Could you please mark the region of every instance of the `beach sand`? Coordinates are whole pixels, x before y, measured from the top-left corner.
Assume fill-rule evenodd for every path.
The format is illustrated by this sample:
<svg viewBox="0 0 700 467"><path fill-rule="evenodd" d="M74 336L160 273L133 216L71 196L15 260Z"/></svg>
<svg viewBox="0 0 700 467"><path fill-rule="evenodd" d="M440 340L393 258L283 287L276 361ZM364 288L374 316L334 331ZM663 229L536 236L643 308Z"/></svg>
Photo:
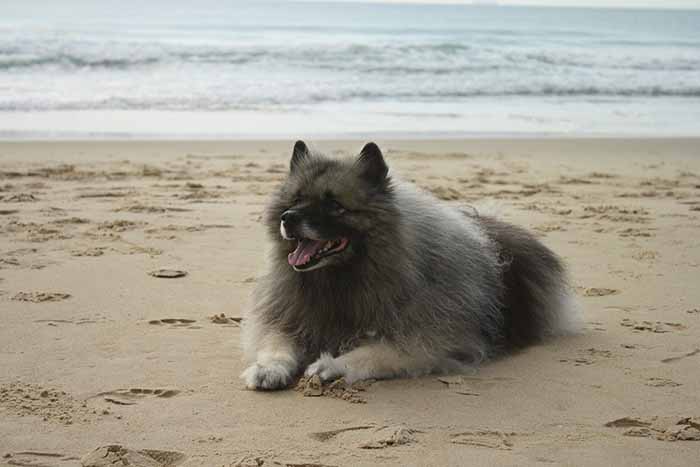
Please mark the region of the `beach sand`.
<svg viewBox="0 0 700 467"><path fill-rule="evenodd" d="M190 466L553 465L698 466L700 443L700 139L509 140L379 141L392 170L449 202L499 211L504 219L529 227L568 262L585 314L585 333L531 348L459 376L371 382L352 388L264 393L245 390L238 376L243 369L239 322L265 258L266 241L260 219L267 195L285 175L292 142L0 142L0 465L55 466L100 465L125 457L138 466ZM352 154L362 146L362 141L324 141L316 147L340 154Z"/></svg>

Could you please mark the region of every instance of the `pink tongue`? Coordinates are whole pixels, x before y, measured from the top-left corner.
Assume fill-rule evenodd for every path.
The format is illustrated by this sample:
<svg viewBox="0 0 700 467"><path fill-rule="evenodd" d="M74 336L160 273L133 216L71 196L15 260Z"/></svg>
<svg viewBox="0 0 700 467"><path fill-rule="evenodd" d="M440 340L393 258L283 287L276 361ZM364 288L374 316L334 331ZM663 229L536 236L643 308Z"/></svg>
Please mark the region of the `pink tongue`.
<svg viewBox="0 0 700 467"><path fill-rule="evenodd" d="M293 266L298 266L306 264L314 255L318 251L325 245L325 241L320 241L304 239L299 241L297 247L294 252L290 253L288 256L288 263Z"/></svg>

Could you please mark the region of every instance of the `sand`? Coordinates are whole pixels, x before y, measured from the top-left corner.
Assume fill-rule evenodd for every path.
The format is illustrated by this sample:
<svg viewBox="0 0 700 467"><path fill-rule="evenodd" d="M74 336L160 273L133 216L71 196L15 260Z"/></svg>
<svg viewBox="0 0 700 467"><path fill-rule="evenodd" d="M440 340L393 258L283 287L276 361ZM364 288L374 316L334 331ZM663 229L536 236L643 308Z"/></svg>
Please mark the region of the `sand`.
<svg viewBox="0 0 700 467"><path fill-rule="evenodd" d="M580 336L556 340L488 364L467 374L325 387L302 381L298 389L265 394L245 390L238 376L244 368L239 347L240 319L263 263L266 246L260 219L267 194L285 175L291 142L28 142L0 144L0 465L110 465L125 459L138 466L195 466L548 465L691 466L700 459L700 140L524 139L518 140L380 141L395 172L454 204L499 210L503 218L529 227L568 261L585 315L585 332ZM351 153L363 145L358 141L325 141L317 145L332 152Z"/></svg>

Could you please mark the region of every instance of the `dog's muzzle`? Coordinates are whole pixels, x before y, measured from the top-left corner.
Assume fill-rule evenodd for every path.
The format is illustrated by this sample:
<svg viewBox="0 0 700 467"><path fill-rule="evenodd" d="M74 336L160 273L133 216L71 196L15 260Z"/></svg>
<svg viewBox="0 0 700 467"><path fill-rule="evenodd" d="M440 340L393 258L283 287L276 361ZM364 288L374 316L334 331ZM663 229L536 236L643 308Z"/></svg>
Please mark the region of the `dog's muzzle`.
<svg viewBox="0 0 700 467"><path fill-rule="evenodd" d="M295 210L291 209L282 213L280 217L280 232L282 237L286 240L292 240L296 238L292 233L294 231L294 227L298 225L300 218L300 214Z"/></svg>

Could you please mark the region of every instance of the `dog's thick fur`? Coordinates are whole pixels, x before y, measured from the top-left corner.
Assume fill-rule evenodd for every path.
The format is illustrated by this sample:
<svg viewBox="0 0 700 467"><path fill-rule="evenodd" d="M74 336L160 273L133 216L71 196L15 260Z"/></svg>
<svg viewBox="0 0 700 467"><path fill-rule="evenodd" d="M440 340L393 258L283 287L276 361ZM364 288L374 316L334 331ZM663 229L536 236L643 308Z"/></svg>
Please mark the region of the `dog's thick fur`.
<svg viewBox="0 0 700 467"><path fill-rule="evenodd" d="M565 269L558 257L527 231L489 217L465 213L390 177L380 149L372 143L367 144L358 158L338 161L310 151L302 141L294 146L289 177L275 194L266 210L265 220L273 246L268 271L255 288L253 307L244 319L243 346L250 365L242 375L248 388L271 389L287 387L302 371L326 379L344 377L348 382L370 378L386 378L455 371L555 335L577 331L578 315L567 284ZM318 240L348 239L347 246L331 256L303 264L296 241L307 238Z"/></svg>

